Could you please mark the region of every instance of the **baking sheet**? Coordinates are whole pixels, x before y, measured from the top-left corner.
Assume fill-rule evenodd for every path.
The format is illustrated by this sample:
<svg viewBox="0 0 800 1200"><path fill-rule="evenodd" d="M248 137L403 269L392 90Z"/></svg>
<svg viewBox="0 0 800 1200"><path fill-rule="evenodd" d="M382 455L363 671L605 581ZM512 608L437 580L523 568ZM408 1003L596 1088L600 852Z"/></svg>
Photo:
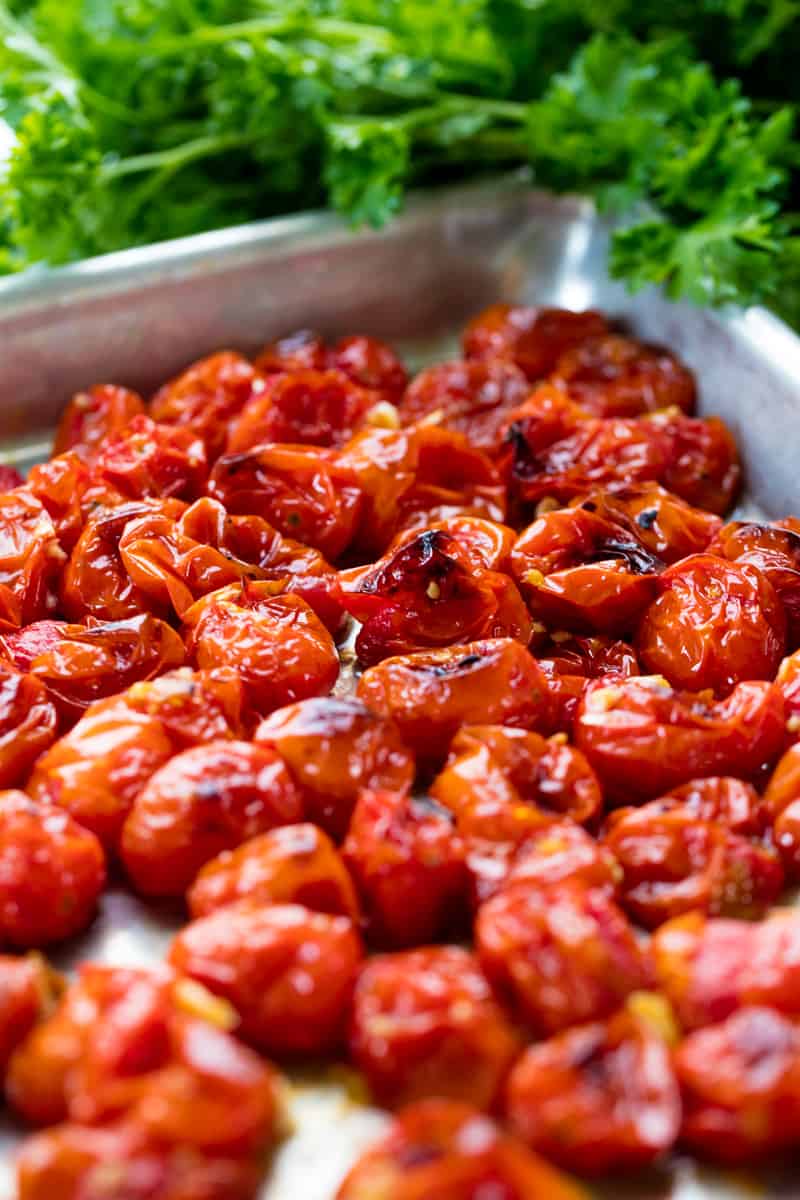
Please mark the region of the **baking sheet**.
<svg viewBox="0 0 800 1200"><path fill-rule="evenodd" d="M652 291L633 298L604 273L608 229L587 202L534 191L523 176L419 197L387 232L354 234L328 213L276 220L105 257L56 271L37 271L0 283L0 459L26 466L49 452L49 433L64 402L75 390L105 380L148 391L198 356L226 346L248 351L294 328L313 327L330 336L361 331L390 339L414 366L451 353L465 318L496 299L602 308L644 338L661 342L680 353L699 376L701 411L721 414L737 436L747 471L746 509L775 516L800 511L800 482L793 432L800 412L800 339L764 309L723 316L668 302ZM386 1124L386 1115L359 1104L357 1082L344 1070L322 1068L293 1076L290 1103L296 1131L277 1151L261 1200L331 1200L349 1165ZM66 970L87 959L118 964L148 964L160 958L180 921L180 913L146 906L122 890L107 891L98 918L86 936L51 957ZM767 1176L701 1170L689 1161L677 1160L662 1170L593 1189L601 1200L800 1200L800 1181L791 1166ZM0 1127L0 1200L13 1197L13 1150L20 1133L7 1117Z"/></svg>

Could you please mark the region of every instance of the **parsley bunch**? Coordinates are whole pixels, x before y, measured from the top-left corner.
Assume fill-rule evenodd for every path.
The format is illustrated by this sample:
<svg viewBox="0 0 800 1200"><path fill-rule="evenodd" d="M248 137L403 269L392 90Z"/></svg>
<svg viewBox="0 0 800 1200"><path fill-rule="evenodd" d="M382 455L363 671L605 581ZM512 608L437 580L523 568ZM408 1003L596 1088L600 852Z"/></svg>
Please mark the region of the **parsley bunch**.
<svg viewBox="0 0 800 1200"><path fill-rule="evenodd" d="M540 185L590 194L622 221L612 241L611 270L635 288L655 282L701 303L769 303L800 323L800 243L793 214L800 156L792 135L792 102L798 96L793 64L800 49L800 0L588 0L306 0L0 0L0 111L8 148L0 170L0 265L11 271L42 261L51 263L328 203L357 223L383 224L399 210L409 185L460 178L520 163L530 164Z"/></svg>

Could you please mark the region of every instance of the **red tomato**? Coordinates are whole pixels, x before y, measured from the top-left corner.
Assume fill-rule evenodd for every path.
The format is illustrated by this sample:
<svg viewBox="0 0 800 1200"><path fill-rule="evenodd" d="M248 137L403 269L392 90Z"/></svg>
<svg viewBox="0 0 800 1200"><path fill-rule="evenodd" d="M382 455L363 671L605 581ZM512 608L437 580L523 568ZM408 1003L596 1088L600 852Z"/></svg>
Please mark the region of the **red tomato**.
<svg viewBox="0 0 800 1200"><path fill-rule="evenodd" d="M83 460L91 461L102 448L106 439L125 430L132 418L145 413L143 400L137 393L121 386L107 384L94 386L73 396L63 411L55 437L52 454L56 456L73 449Z"/></svg>
<svg viewBox="0 0 800 1200"><path fill-rule="evenodd" d="M340 371L294 369L274 376L267 382L265 389L250 399L232 425L228 437L226 450L228 454L238 454L268 443L286 443L328 447L343 445L362 424L375 399L372 393L359 387Z"/></svg>
<svg viewBox="0 0 800 1200"><path fill-rule="evenodd" d="M630 417L674 406L688 413L693 411L695 399L695 384L691 372L669 351L631 339L612 334L585 339L559 357L553 375L554 381L565 388L571 399L594 415L602 417Z"/></svg>
<svg viewBox="0 0 800 1200"><path fill-rule="evenodd" d="M327 352L323 338L311 330L301 329L267 344L256 359L256 366L258 370L268 375L289 370L312 369L322 370L327 364Z"/></svg>
<svg viewBox="0 0 800 1200"><path fill-rule="evenodd" d="M23 625L45 618L53 613L57 605L56 592L57 580L63 569L65 556L58 543L55 529L46 509L33 495L21 488L0 495L0 614L15 625Z"/></svg>
<svg viewBox="0 0 800 1200"><path fill-rule="evenodd" d="M768 580L783 603L788 621L789 647L794 650L800 642L800 530L782 527L777 524L763 524L736 521L725 525L717 534L708 548L708 553L739 563L753 566Z"/></svg>
<svg viewBox="0 0 800 1200"><path fill-rule="evenodd" d="M472 319L465 329L462 340L466 358L490 359L499 358L512 360L522 369L531 381L549 374L555 367L561 355L590 338L601 337L609 332L608 322L602 314L591 310L577 313L565 309L521 307L501 303L491 306Z"/></svg>
<svg viewBox="0 0 800 1200"><path fill-rule="evenodd" d="M0 1078L4 1074L11 1054L40 1020L45 1020L63 988L63 980L47 963L41 955L34 952L23 956L0 955Z"/></svg>
<svg viewBox="0 0 800 1200"><path fill-rule="evenodd" d="M373 402L380 401L395 404L399 402L407 383L407 374L399 358L390 346L376 338L362 335L342 337L327 353L328 365L341 371L361 387L373 392Z"/></svg>
<svg viewBox="0 0 800 1200"><path fill-rule="evenodd" d="M596 489L574 500L573 504L623 527L651 553L666 563L672 563L688 556L706 551L712 539L719 533L723 521L719 516L692 506L657 483L643 482L628 485L617 484L605 489Z"/></svg>
<svg viewBox="0 0 800 1200"><path fill-rule="evenodd" d="M500 431L508 413L524 402L529 390L529 384L521 370L511 362L498 360L458 360L431 366L417 375L406 390L399 406L400 414L404 424L408 425L438 413L446 427L468 437L472 445L491 455L499 443Z"/></svg>
<svg viewBox="0 0 800 1200"><path fill-rule="evenodd" d="M41 682L28 674L22 674L10 666L0 662L0 787L11 787L23 783L35 761L49 748L57 735L58 715Z"/></svg>
<svg viewBox="0 0 800 1200"><path fill-rule="evenodd" d="M199 671L183 668L163 674L152 680L135 683L119 697L127 710L159 719L165 732L177 751L195 745L204 745L213 740L244 737L246 732L243 716L243 688L238 674L226 666Z"/></svg>
<svg viewBox="0 0 800 1200"><path fill-rule="evenodd" d="M136 417L121 431L107 438L95 461L95 469L98 475L131 499L156 498L192 499L202 494L208 473L208 464L203 441L193 431L167 424L158 424L147 416L141 415Z"/></svg>
<svg viewBox="0 0 800 1200"><path fill-rule="evenodd" d="M151 415L158 423L186 428L202 439L210 460L215 459L221 452L225 444L228 422L238 415L249 399L263 391L266 382L257 368L236 352L223 351L193 363L180 375L163 386L152 399Z"/></svg>
<svg viewBox="0 0 800 1200"><path fill-rule="evenodd" d="M792 879L800 878L800 743L794 743L779 760L771 777L764 795L766 811L773 823L773 834L775 843L782 857L788 873Z"/></svg>

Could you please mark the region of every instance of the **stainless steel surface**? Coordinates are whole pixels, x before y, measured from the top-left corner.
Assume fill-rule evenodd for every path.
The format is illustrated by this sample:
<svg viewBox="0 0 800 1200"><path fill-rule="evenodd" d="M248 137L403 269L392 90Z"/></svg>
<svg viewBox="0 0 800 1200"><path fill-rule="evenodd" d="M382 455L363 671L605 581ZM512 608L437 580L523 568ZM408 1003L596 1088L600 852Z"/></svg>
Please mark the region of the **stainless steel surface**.
<svg viewBox="0 0 800 1200"><path fill-rule="evenodd" d="M40 271L0 283L0 458L25 464L45 454L59 408L73 391L97 381L121 382L147 391L197 356L225 346L249 350L292 328L314 326L324 333L369 332L390 338L413 364L446 354L466 316L497 299L605 309L640 335L675 348L698 373L702 411L719 413L732 425L744 454L748 480L747 504L774 515L800 511L800 485L793 431L800 406L800 340L776 318L761 309L729 317L669 303L653 292L631 298L604 273L607 230L587 202L533 192L522 177L495 184L440 192L417 200L387 232L354 234L329 214L292 217L109 256L57 271ZM278 1150L262 1200L331 1200L347 1166L386 1121L382 1114L358 1106L346 1076L321 1072L295 1078L291 1101L297 1132ZM179 920L175 914L153 911L121 891L105 896L100 917L84 939L55 956L67 969L82 959L149 963L160 956ZM781 1179L708 1172L682 1161L661 1172L596 1190L606 1200L748 1200L758 1195L798 1200L800 1191L790 1172ZM18 1134L9 1123L0 1133L0 1200L13 1196L11 1156Z"/></svg>

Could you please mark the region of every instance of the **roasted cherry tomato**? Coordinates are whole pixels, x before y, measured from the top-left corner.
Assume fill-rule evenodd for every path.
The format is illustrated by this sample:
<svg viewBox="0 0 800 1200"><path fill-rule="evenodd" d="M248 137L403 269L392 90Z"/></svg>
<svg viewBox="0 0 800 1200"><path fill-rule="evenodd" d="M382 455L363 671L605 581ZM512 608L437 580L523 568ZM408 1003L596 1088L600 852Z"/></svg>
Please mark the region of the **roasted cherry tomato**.
<svg viewBox="0 0 800 1200"><path fill-rule="evenodd" d="M231 427L226 448L228 454L237 454L268 443L286 443L329 447L341 445L348 440L360 426L375 401L373 394L355 384L340 371L293 370L272 376L264 390L249 401Z"/></svg>
<svg viewBox="0 0 800 1200"><path fill-rule="evenodd" d="M691 1033L675 1051L675 1067L683 1098L682 1142L700 1155L731 1165L756 1162L783 1149L794 1147L800 1135L800 1029L796 1023L767 1007L746 1006L720 1023Z"/></svg>
<svg viewBox="0 0 800 1200"><path fill-rule="evenodd" d="M360 498L347 540L356 563L370 560L384 551L403 522L399 516L400 501L412 491L417 471L419 456L419 436L418 431L369 426L357 433L335 456L338 467L358 490Z"/></svg>
<svg viewBox="0 0 800 1200"><path fill-rule="evenodd" d="M708 548L708 553L742 564L750 564L766 577L783 603L787 616L789 647L794 650L800 642L800 529L781 527L777 524L763 524L736 521L725 525L717 534Z"/></svg>
<svg viewBox="0 0 800 1200"><path fill-rule="evenodd" d="M217 457L225 445L229 421L238 415L249 400L264 389L265 381L259 370L239 354L231 351L223 351L197 361L176 378L164 385L153 398L150 411L155 422L183 427L202 439L210 460Z"/></svg>
<svg viewBox="0 0 800 1200"><path fill-rule="evenodd" d="M692 556L665 570L658 582L660 593L641 618L636 641L637 654L642 664L652 672L661 674L675 687L695 691L709 689L720 698L728 695L737 683L747 680L774 678L786 648L786 619L784 607L769 581L757 568L732 562L708 554Z"/></svg>
<svg viewBox="0 0 800 1200"><path fill-rule="evenodd" d="M0 1080L4 1074L11 1054L35 1026L51 1014L65 985L61 976L51 968L40 954L33 952L22 956L0 955Z"/></svg>
<svg viewBox="0 0 800 1200"><path fill-rule="evenodd" d="M289 371L306 369L323 370L327 365L327 350L323 338L312 330L300 329L267 344L255 360L257 369L266 375Z"/></svg>
<svg viewBox="0 0 800 1200"><path fill-rule="evenodd" d="M426 764L441 762L454 735L462 724L493 723L528 728L549 722L551 702L545 677L528 651L517 642L509 639L488 639L460 646L390 658L366 671L360 678L357 690L358 697L375 712L395 720L405 741Z"/></svg>
<svg viewBox="0 0 800 1200"><path fill-rule="evenodd" d="M577 1026L526 1049L510 1074L506 1096L506 1111L513 1130L533 1149L562 1166L586 1175L635 1169L648 1165L670 1150L677 1138L681 1121L680 1095L672 1065L669 1045L655 1023L637 1015L636 1008L649 1005L657 1012L664 1002L658 997L641 993L632 1011L624 1010L606 1021Z"/></svg>
<svg viewBox="0 0 800 1200"><path fill-rule="evenodd" d="M669 433L673 441L671 460L664 475L660 480L666 488L680 496L690 504L723 516L733 504L741 486L741 468L735 441L730 431L721 419L715 417L689 418L682 414L674 415L668 413L656 415L652 420Z"/></svg>
<svg viewBox="0 0 800 1200"><path fill-rule="evenodd" d="M300 788L309 817L339 840L345 836L360 789L368 787L401 793L409 789L414 777L414 760L402 740L396 724L390 718L379 715L355 698L319 697L272 712L258 727L255 738L260 744L274 748L286 762Z"/></svg>
<svg viewBox="0 0 800 1200"><path fill-rule="evenodd" d="M783 699L777 686L759 681L738 684L726 699L715 702L710 695L672 690L660 677L645 676L607 682L594 680L588 686L578 708L574 724L575 745L586 755L610 798L622 803L653 798L690 780L710 775L735 774L747 780L757 780L763 769L776 759L784 742Z"/></svg>
<svg viewBox="0 0 800 1200"><path fill-rule="evenodd" d="M45 507L24 488L0 494L0 615L14 624L21 625L45 618L55 612L57 581L66 558L57 541L56 531Z"/></svg>
<svg viewBox="0 0 800 1200"><path fill-rule="evenodd" d="M489 637L512 637L527 645L533 628L530 617L518 589L509 576L480 567L456 539L443 530L430 530L417 534L361 575L355 591L345 586L345 604L350 614L363 623L354 645L361 664L371 665L388 656Z"/></svg>
<svg viewBox="0 0 800 1200"><path fill-rule="evenodd" d="M588 1200L582 1190L498 1128L487 1116L458 1101L434 1099L416 1103L400 1111L385 1137L361 1156L338 1190L336 1200L477 1200L481 1197L500 1197L504 1200ZM45 1200L37 1196L21 1200Z"/></svg>
<svg viewBox="0 0 800 1200"><path fill-rule="evenodd" d="M224 851L202 868L187 894L187 901L193 917L200 917L235 901L246 899L262 904L300 904L311 910L348 916L356 925L361 919L356 892L349 872L330 838L315 825L305 823L280 827L245 842L235 850Z"/></svg>
<svg viewBox="0 0 800 1200"><path fill-rule="evenodd" d="M335 560L350 544L356 532L363 497L353 472L324 456L318 449L301 446L263 445L241 453L226 455L217 462L211 474L208 487L210 495L221 502L230 513L261 516L282 534L316 548L328 559Z"/></svg>
<svg viewBox="0 0 800 1200"><path fill-rule="evenodd" d="M23 783L35 761L49 748L55 739L58 727L58 715L41 682L28 674L23 674L4 662L0 662L0 787L8 788Z"/></svg>
<svg viewBox="0 0 800 1200"><path fill-rule="evenodd" d="M376 338L362 335L352 335L341 338L328 352L328 365L341 371L361 387L373 392L373 402L378 401L394 404L398 403L407 383L407 375L402 363L392 348L384 342Z"/></svg>
<svg viewBox="0 0 800 1200"><path fill-rule="evenodd" d="M667 564L689 556L706 551L711 541L719 532L723 521L717 515L692 506L657 483L643 482L628 485L618 484L608 488L594 490L581 497L577 497L572 503L625 529L652 554Z"/></svg>
<svg viewBox="0 0 800 1200"><path fill-rule="evenodd" d="M467 436L454 431L423 423L412 435L416 454L416 468L412 485L399 501L397 517L398 527L406 527L418 512L432 513L444 507L459 508L464 515L475 515L501 522L506 518L506 488L499 469L486 454L480 451Z"/></svg>
<svg viewBox="0 0 800 1200"><path fill-rule="evenodd" d="M298 904L262 904L244 899L190 923L174 940L169 959L175 967L229 1001L241 1016L241 1034L268 1053L284 1056L311 1056L335 1050L342 1038L355 975L362 955L361 943L350 920L346 916L314 912Z"/></svg>
<svg viewBox="0 0 800 1200"><path fill-rule="evenodd" d="M361 793L341 853L363 901L370 943L381 948L412 946L434 941L462 927L468 879L462 842L455 830L451 814L428 801L410 798L405 794L371 790Z"/></svg>
<svg viewBox="0 0 800 1200"><path fill-rule="evenodd" d="M520 846L511 859L507 875L498 883L500 887L548 888L566 881L577 881L589 887L602 889L610 896L614 896L621 878L621 869L606 846L596 840L582 828L569 819L551 823L531 833Z"/></svg>
<svg viewBox="0 0 800 1200"><path fill-rule="evenodd" d="M611 634L625 633L635 628L638 619L658 593L658 577L664 565L622 528L582 508L565 508L549 512L535 521L520 535L512 552L512 569L534 617L550 628Z"/></svg>
<svg viewBox="0 0 800 1200"><path fill-rule="evenodd" d="M263 714L286 704L330 691L339 674L339 660L331 636L307 603L295 594L279 594L281 586L267 581L232 585L209 594L191 607L184 615L188 652L200 669L226 665L240 672L249 704L255 712Z"/></svg>
<svg viewBox="0 0 800 1200"><path fill-rule="evenodd" d="M475 928L476 944L481 964L489 979L517 1013L537 1034L548 1035L578 1023L611 1015L630 991L645 987L651 978L648 960L624 914L602 889L589 888L580 882L568 880L550 889L519 885L500 892L479 909Z"/></svg>
<svg viewBox="0 0 800 1200"><path fill-rule="evenodd" d="M578 705L591 679L604 678L609 681L614 678L627 678L640 674L639 665L634 651L628 643L602 635L586 637L568 634L564 631L554 631L548 641L542 642L539 634L534 634L537 662L547 679L553 700L552 721L548 731L571 733Z"/></svg>
<svg viewBox="0 0 800 1200"><path fill-rule="evenodd" d="M156 772L136 798L122 830L120 852L125 867L136 889L146 895L181 896L203 866L218 854L276 826L296 822L303 816L301 795L283 761L270 748L227 739L198 746L178 754Z"/></svg>
<svg viewBox="0 0 800 1200"><path fill-rule="evenodd" d="M522 371L509 360L464 360L438 364L420 372L406 390L398 409L404 424L412 424L424 418L440 414L443 425L468 437L472 445L491 455L498 445L500 431L508 413L523 403L531 387Z"/></svg>
<svg viewBox="0 0 800 1200"><path fill-rule="evenodd" d="M95 469L98 475L131 499L158 498L192 499L202 494L208 473L208 465L203 441L193 431L166 424L158 424L147 416L141 415L134 418L125 429L107 438L95 461Z"/></svg>
<svg viewBox="0 0 800 1200"><path fill-rule="evenodd" d="M16 468L9 464L0 463L0 494L10 491L24 484L25 481L23 476Z"/></svg>
<svg viewBox="0 0 800 1200"><path fill-rule="evenodd" d="M779 760L769 781L764 797L766 810L773 823L773 837L790 877L796 879L800 878L800 743L794 743Z"/></svg>
<svg viewBox="0 0 800 1200"><path fill-rule="evenodd" d="M496 1000L474 956L461 948L449 945L378 956L369 960L361 970L354 993L350 1037L350 1052L379 1103L393 1107L432 1096L455 1098L487 1110L496 1101L509 1068L520 1047L519 1039Z"/></svg>
<svg viewBox="0 0 800 1200"><path fill-rule="evenodd" d="M463 334L462 343L466 358L513 360L531 380L539 379L552 371L563 354L590 338L601 337L609 332L608 320L597 311L574 312L565 309L522 307L501 303L489 307L470 321Z"/></svg>
<svg viewBox="0 0 800 1200"><path fill-rule="evenodd" d="M800 732L800 651L796 651L783 660L778 670L775 680L784 698L785 706L787 734L790 740L796 740Z"/></svg>
<svg viewBox="0 0 800 1200"><path fill-rule="evenodd" d="M21 627L0 624L0 653L20 671L28 672L34 660L41 655L48 652L58 645L63 635L63 631L68 628L68 623L60 620L43 620Z"/></svg>
<svg viewBox="0 0 800 1200"><path fill-rule="evenodd" d="M393 541L387 551L387 558L396 550L413 541L420 532L443 532L455 541L466 555L476 570L487 569L491 571L509 572L512 549L517 537L516 532L510 527L495 521L471 515L454 515L445 519L428 523L424 513L413 515L411 525L400 532ZM345 583L356 582L370 573L373 568L369 565L342 572L342 578Z"/></svg>
<svg viewBox="0 0 800 1200"><path fill-rule="evenodd" d="M559 358L552 375L553 381L565 388L570 398L594 415L602 417L632 417L674 406L688 413L693 412L695 397L695 384L691 372L668 350L648 345L636 340L612 334L585 339Z"/></svg>
<svg viewBox="0 0 800 1200"><path fill-rule="evenodd" d="M105 859L100 843L92 833L78 824L63 809L32 799L21 791L0 791L0 943L27 949L66 939L82 931L93 917L98 897L105 883Z"/></svg>
<svg viewBox="0 0 800 1200"><path fill-rule="evenodd" d="M776 909L758 923L723 918L707 918L695 911L671 920L657 931L651 943L653 961L660 985L668 996L685 1028L692 1029L724 1019L741 1006L762 1005L795 1017L800 1016L800 914L794 909Z"/></svg>
<svg viewBox="0 0 800 1200"><path fill-rule="evenodd" d="M135 392L120 386L107 384L94 386L73 396L63 411L54 441L52 454L56 456L73 449L83 460L91 461L102 448L107 438L123 431L134 417L145 413L143 399Z"/></svg>
<svg viewBox="0 0 800 1200"><path fill-rule="evenodd" d="M243 719L243 689L238 673L226 666L199 671L183 668L163 674L152 680L135 683L123 693L120 699L128 710L158 718L176 751L197 745L204 745L213 740L243 737L247 731Z"/></svg>

